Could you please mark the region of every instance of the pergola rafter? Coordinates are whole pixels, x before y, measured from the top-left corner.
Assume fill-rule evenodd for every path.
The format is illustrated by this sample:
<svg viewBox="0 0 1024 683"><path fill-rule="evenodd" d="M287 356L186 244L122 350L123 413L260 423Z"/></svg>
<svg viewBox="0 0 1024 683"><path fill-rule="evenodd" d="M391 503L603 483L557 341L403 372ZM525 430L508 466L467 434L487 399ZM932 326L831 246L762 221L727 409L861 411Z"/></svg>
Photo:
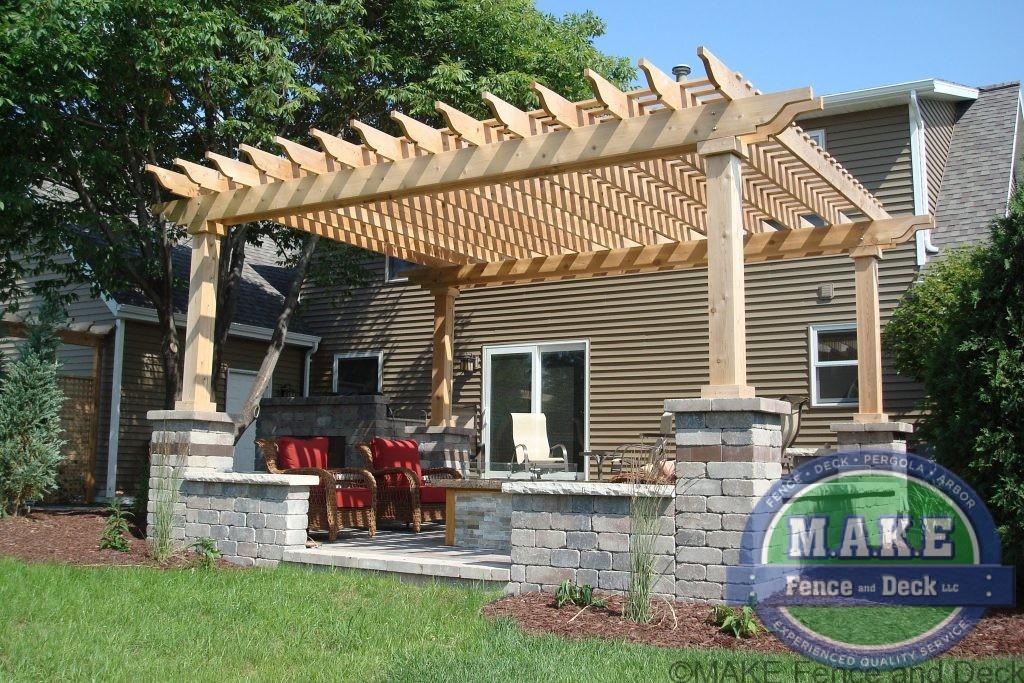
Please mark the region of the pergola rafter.
<svg viewBox="0 0 1024 683"><path fill-rule="evenodd" d="M677 81L644 60L639 61L649 87L625 92L591 70L585 74L595 97L573 102L540 84L532 85L541 107L527 112L488 92L482 95L494 118L482 121L441 102L436 105L447 126L440 130L395 111L390 114L403 133L397 137L357 120L351 123L361 145L314 128L310 133L321 149L275 137L285 156L241 144L237 153L250 161L210 153L213 168L175 159L184 173L150 167L162 186L180 198L158 208L165 217L186 227L195 235L182 406L205 410L210 407L213 315L218 237L234 224L263 219L421 264L409 279L433 291L435 298L432 422L445 425L451 416L451 373L454 301L459 289L708 266L709 281L710 384L701 389L704 396L752 396L754 389L746 384L743 263L849 252L856 262L862 420L882 418L877 263L884 250L906 241L916 230L932 224L929 216L892 218L858 181L792 122L797 115L823 107L808 88L763 94L701 47L707 78Z"/></svg>

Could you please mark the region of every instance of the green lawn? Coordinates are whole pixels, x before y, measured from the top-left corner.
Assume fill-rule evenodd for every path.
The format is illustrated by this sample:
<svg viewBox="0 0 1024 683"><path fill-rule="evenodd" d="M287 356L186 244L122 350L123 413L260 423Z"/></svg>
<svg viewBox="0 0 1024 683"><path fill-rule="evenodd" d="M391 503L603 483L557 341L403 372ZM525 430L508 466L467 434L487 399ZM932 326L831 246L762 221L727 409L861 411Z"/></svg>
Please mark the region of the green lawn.
<svg viewBox="0 0 1024 683"><path fill-rule="evenodd" d="M163 571L135 568L79 568L55 565L30 565L0 557L0 681L74 680L193 681L254 680L464 681L487 680L668 680L672 663L743 667L769 660L782 669L791 669L797 660L790 656L769 658L718 651L671 650L594 640L576 641L526 635L507 622L491 623L478 613L495 592L441 585L411 586L386 577L350 572L325 573L287 567L271 571Z"/></svg>

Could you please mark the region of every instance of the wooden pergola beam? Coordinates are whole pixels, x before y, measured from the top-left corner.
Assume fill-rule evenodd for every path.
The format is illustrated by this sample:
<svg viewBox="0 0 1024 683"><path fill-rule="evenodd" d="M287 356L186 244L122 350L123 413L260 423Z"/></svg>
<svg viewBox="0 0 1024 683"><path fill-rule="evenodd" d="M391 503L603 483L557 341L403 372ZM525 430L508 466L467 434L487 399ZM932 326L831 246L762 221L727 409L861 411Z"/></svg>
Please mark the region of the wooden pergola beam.
<svg viewBox="0 0 1024 683"><path fill-rule="evenodd" d="M822 154L821 150L804 138L802 131L793 126L786 126L774 135L775 140L843 197L857 210L872 219L884 219L890 216L869 192L834 160ZM699 47L698 54L705 66L708 77L723 96L733 101L740 101L761 95L742 75L731 70L705 47ZM792 187L792 184L780 183L781 187Z"/></svg>
<svg viewBox="0 0 1024 683"><path fill-rule="evenodd" d="M809 87L730 102L720 102L570 130L559 131L520 140L508 140L480 147L456 150L334 172L169 202L160 210L165 217L196 232L206 231L208 223L232 224L281 216L289 213L332 209L370 201L395 199L418 194L427 194L598 166L625 163L694 151L697 143L712 136L771 135L784 129L799 112L822 109L821 99L812 97Z"/></svg>
<svg viewBox="0 0 1024 683"><path fill-rule="evenodd" d="M409 273L409 281L425 287L450 286L469 288L574 279L585 277L628 274L702 267L707 266L707 241L702 239L688 241L573 254L566 254L430 270L417 270ZM863 246L871 246L886 250L907 242L917 231L933 226L932 216L908 216L872 221L863 221L820 228L808 228L759 233L745 236L743 253L745 263L842 254Z"/></svg>

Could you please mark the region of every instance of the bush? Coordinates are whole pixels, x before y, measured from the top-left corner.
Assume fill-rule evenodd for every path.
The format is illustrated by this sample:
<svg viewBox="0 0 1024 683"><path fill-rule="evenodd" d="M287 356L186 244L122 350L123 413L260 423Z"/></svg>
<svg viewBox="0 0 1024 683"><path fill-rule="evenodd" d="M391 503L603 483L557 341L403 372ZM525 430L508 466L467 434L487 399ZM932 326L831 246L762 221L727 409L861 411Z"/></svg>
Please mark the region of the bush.
<svg viewBox="0 0 1024 683"><path fill-rule="evenodd" d="M1024 189L1018 188L1012 199L1008 217L993 222L989 245L951 251L927 270L926 275L907 292L886 328L885 339L898 371L923 383L928 396L920 432L935 459L961 476L987 503L1001 533L1004 561L1024 565Z"/></svg>
<svg viewBox="0 0 1024 683"><path fill-rule="evenodd" d="M56 329L63 316L56 303L48 302L42 307L37 324L30 326L26 342L16 360L5 362L0 380L0 514L18 514L26 502L38 499L56 488L58 467L63 460L60 417L61 406L64 400L57 374L56 350L58 343Z"/></svg>

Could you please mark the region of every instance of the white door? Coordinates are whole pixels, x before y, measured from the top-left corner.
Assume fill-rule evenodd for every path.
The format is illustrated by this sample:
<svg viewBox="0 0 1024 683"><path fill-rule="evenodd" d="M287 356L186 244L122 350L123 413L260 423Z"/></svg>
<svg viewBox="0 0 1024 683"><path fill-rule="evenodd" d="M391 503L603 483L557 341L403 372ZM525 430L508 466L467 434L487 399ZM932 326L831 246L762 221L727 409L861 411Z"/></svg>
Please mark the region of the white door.
<svg viewBox="0 0 1024 683"><path fill-rule="evenodd" d="M511 427L511 413L542 413L546 416L549 443L565 445L572 464L580 468L583 453L589 446L589 345L587 341L568 341L564 342L484 346L483 393L483 441L485 445L485 471L507 471L514 456Z"/></svg>
<svg viewBox="0 0 1024 683"><path fill-rule="evenodd" d="M227 375L227 383L225 400L226 410L231 416L240 413L256 378L258 372L245 370L229 369ZM233 470L237 472L251 472L255 470L256 452L255 444L256 428L256 420L245 431L235 447ZM270 383L263 396L270 396Z"/></svg>

